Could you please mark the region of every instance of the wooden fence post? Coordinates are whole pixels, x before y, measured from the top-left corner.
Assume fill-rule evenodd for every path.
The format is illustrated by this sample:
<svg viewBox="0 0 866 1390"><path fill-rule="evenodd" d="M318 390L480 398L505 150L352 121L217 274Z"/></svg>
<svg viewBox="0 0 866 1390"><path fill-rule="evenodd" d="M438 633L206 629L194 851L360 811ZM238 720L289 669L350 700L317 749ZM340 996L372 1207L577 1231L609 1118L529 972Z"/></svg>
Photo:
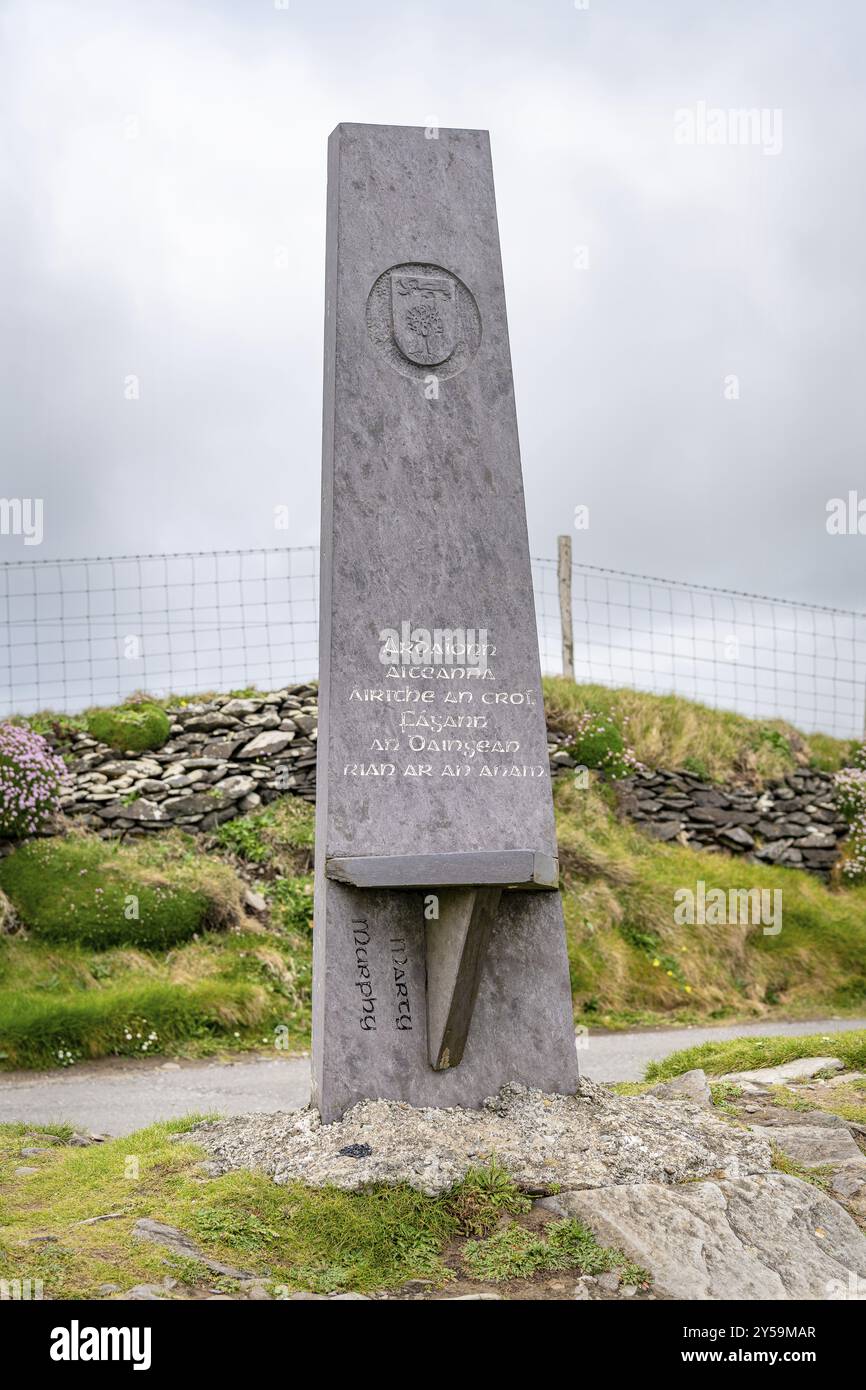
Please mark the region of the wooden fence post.
<svg viewBox="0 0 866 1390"><path fill-rule="evenodd" d="M562 646L562 673L564 677L573 681L575 677L574 670L572 601L572 540L570 535L559 535L558 540L558 585Z"/></svg>

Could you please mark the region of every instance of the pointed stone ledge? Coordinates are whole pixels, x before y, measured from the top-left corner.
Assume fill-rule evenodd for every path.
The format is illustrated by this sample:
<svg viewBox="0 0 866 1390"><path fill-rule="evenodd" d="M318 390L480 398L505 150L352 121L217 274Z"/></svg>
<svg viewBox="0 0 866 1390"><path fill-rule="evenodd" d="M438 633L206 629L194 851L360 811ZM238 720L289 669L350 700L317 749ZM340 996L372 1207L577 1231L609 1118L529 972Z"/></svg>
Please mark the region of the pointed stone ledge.
<svg viewBox="0 0 866 1390"><path fill-rule="evenodd" d="M558 888L558 860L551 855L529 850L413 855L333 857L327 860L325 872L328 878L358 888L379 888L430 889L442 887L493 887L550 890Z"/></svg>

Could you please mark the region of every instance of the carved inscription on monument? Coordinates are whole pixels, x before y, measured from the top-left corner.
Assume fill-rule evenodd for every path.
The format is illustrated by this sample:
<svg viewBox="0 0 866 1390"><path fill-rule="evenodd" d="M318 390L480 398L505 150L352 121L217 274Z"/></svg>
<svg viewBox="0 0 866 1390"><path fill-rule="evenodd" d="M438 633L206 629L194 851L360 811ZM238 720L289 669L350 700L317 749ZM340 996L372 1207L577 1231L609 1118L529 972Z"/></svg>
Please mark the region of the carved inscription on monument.
<svg viewBox="0 0 866 1390"><path fill-rule="evenodd" d="M450 629L416 628L404 621L399 628L386 628L381 631L377 666L371 661L369 679L360 678L345 692L348 703L367 707L362 745L346 751L341 773L346 778L543 779L549 776L548 766L525 756L521 715L536 707L538 696L533 690L497 689L496 646L486 628Z"/></svg>
<svg viewBox="0 0 866 1390"><path fill-rule="evenodd" d="M412 1000L410 990L410 947L406 935L392 935L387 943L387 956L381 936L377 940L366 917L352 920L353 982L356 992L356 1010L357 1026L363 1034L377 1032L380 1026L391 1027L399 1032L411 1032L413 1028ZM377 1013L382 985L385 989L382 998L390 998L391 1004Z"/></svg>
<svg viewBox="0 0 866 1390"><path fill-rule="evenodd" d="M405 937L391 937L390 942L392 975L395 994L395 1026L398 1031L411 1031L413 1024L407 969L409 962L408 945Z"/></svg>
<svg viewBox="0 0 866 1390"><path fill-rule="evenodd" d="M369 949L371 937L367 921L362 919L352 921L352 928L355 964L355 976L354 983L359 995L359 1011L358 1020L360 1029L364 1032L376 1031L376 1003Z"/></svg>

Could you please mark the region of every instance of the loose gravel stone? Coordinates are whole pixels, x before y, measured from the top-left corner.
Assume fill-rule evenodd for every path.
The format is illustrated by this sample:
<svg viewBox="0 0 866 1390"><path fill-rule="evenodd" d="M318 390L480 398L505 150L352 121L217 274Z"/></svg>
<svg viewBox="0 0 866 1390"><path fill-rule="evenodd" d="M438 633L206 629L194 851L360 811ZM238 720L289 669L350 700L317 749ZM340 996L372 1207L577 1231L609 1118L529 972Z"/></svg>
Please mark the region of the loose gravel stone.
<svg viewBox="0 0 866 1390"><path fill-rule="evenodd" d="M687 1098L667 1103L653 1096L621 1097L585 1079L574 1096L548 1095L519 1086L506 1086L480 1110L416 1108L402 1102L376 1100L359 1103L338 1122L326 1126L313 1108L282 1114L254 1114L201 1124L192 1132L219 1172L253 1168L269 1174L279 1185L298 1180L312 1186L334 1185L344 1190L359 1190L376 1183L405 1183L431 1196L443 1192L494 1155L521 1186L535 1191L558 1187L572 1189L641 1182L677 1183L719 1172L760 1173L770 1169L770 1148L765 1140L729 1125ZM366 1157L347 1159L345 1149L360 1145L370 1150Z"/></svg>

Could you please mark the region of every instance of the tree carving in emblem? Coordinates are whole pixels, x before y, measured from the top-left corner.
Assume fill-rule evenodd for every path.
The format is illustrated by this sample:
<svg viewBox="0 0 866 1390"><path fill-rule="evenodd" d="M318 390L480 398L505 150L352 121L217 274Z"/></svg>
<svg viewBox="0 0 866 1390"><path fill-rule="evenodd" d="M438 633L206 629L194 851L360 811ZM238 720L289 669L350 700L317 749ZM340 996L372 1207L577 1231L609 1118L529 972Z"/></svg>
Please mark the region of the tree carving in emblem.
<svg viewBox="0 0 866 1390"><path fill-rule="evenodd" d="M423 344L423 353L429 361L431 355L431 338L435 341L443 336L445 332L445 327L438 309L434 303L422 302L413 306L407 311L405 320L407 328L416 336L416 340L420 338Z"/></svg>

